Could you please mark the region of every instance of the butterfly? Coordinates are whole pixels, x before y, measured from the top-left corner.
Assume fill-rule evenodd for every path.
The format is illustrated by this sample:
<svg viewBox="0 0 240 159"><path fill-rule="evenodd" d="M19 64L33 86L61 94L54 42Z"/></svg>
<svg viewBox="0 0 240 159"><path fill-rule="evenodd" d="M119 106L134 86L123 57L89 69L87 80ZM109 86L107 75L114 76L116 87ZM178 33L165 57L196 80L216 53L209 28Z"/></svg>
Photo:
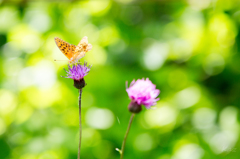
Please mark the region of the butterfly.
<svg viewBox="0 0 240 159"><path fill-rule="evenodd" d="M72 64L76 63L82 58L85 56L86 52L90 51L92 49L92 45L90 44L88 44L88 40L87 36L84 36L77 46L73 45L74 44L69 44L69 43L57 37L53 39L55 40L56 44L62 53L69 59L69 63Z"/></svg>

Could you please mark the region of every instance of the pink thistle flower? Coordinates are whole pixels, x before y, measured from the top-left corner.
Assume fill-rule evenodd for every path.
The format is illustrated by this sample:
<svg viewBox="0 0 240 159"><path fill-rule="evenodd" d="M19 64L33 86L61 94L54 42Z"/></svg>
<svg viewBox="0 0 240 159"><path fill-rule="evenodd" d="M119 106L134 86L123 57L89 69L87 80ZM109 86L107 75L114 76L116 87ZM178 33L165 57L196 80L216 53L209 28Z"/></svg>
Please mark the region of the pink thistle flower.
<svg viewBox="0 0 240 159"><path fill-rule="evenodd" d="M85 82L83 78L89 73L91 66L87 66L87 62L84 62L84 65L82 65L79 63L72 65L72 68L69 64L68 66L68 70L63 69L67 72L67 76L64 78L70 78L74 80L74 86L78 89L80 89L84 87L85 86Z"/></svg>
<svg viewBox="0 0 240 159"><path fill-rule="evenodd" d="M147 77L145 81L144 77L143 79L138 79L137 81L133 80L130 85L126 90L130 99L132 100L129 106L129 110L132 112L133 111L137 111L135 110L136 108L138 112L133 112L136 113L137 113L141 111L141 105L144 105L147 109L151 108L151 106L156 105L156 102L160 99L155 97L159 96L160 90L156 89L156 85L154 85ZM131 111L131 108L135 109Z"/></svg>

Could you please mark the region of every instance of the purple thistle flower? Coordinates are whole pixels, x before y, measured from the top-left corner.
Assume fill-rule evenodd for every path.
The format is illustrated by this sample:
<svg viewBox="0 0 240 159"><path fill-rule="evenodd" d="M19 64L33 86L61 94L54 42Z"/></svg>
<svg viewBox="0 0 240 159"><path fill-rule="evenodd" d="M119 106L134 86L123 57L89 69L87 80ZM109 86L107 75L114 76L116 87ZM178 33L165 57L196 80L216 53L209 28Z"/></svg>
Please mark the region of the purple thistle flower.
<svg viewBox="0 0 240 159"><path fill-rule="evenodd" d="M70 71L68 71L64 69L67 73L67 77L64 78L70 78L74 80L78 80L78 81L80 80L89 73L91 66L89 66L91 65L87 66L87 62L84 62L84 65L80 65L80 63L76 63L78 64L72 66L72 68L69 64L68 66L68 70Z"/></svg>
<svg viewBox="0 0 240 159"><path fill-rule="evenodd" d="M156 89L156 85L154 85L147 77L145 81L144 77L143 79L138 79L137 81L133 80L130 85L126 90L128 94L128 95L132 101L129 106L129 109L131 112L130 108L131 109L130 107L135 107L134 110L137 109L138 112L135 113L137 113L141 111L141 105L143 105L147 108L151 108L151 106L156 105L156 102L160 99L155 97L159 96L160 90ZM138 106L139 108L138 110L137 108Z"/></svg>
<svg viewBox="0 0 240 159"><path fill-rule="evenodd" d="M67 72L67 76L64 78L70 78L74 80L74 86L78 89L80 89L84 87L85 86L85 82L83 78L89 73L91 66L87 66L87 62L84 62L84 65L82 65L79 63L72 65L72 68L69 64L68 66L68 70L63 69Z"/></svg>

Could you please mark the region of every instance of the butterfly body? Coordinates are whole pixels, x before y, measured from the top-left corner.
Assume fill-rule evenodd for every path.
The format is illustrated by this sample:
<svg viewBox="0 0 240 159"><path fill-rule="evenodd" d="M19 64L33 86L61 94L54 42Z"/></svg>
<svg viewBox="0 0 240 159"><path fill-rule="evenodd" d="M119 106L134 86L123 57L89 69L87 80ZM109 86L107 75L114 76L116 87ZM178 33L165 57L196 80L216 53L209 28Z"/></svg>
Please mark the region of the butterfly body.
<svg viewBox="0 0 240 159"><path fill-rule="evenodd" d="M72 64L76 63L82 58L85 56L86 52L90 51L92 49L92 45L88 43L87 37L86 36L82 38L82 39L77 46L68 43L59 38L58 37L54 38L57 45L61 52L69 59L69 63Z"/></svg>

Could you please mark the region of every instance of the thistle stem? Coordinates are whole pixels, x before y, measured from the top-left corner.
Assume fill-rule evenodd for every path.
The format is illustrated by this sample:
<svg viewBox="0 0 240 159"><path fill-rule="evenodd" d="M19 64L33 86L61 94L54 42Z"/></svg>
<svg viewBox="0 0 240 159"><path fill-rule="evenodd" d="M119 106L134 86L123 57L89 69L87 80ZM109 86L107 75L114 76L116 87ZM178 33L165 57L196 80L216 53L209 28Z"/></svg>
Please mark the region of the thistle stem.
<svg viewBox="0 0 240 159"><path fill-rule="evenodd" d="M80 159L81 144L82 133L82 129L81 114L81 103L82 89L79 89L79 140L78 155L78 159Z"/></svg>
<svg viewBox="0 0 240 159"><path fill-rule="evenodd" d="M127 138L132 124L133 119L135 115L133 112L130 118L127 130L122 144L121 150L121 154L120 159L123 159L124 152L126 141Z"/></svg>

